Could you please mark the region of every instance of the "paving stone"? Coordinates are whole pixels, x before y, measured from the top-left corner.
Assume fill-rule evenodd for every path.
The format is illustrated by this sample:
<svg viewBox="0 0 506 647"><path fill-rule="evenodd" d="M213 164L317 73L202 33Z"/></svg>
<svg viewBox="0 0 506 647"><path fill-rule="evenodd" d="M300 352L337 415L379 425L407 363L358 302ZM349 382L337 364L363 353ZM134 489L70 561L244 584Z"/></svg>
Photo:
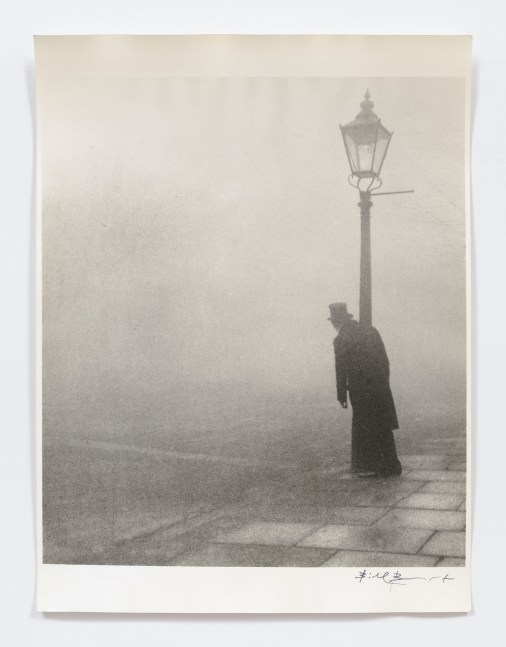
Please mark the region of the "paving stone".
<svg viewBox="0 0 506 647"><path fill-rule="evenodd" d="M430 470L414 470L406 475L406 478L422 481L465 481L466 477L466 472L462 471L431 470Z"/></svg>
<svg viewBox="0 0 506 647"><path fill-rule="evenodd" d="M419 489L420 484L415 481L403 480L389 481L367 480L361 479L361 483L359 483L357 488L342 493L341 497L337 499L336 503L343 506L362 506L369 507L373 506L382 507L391 507L404 498Z"/></svg>
<svg viewBox="0 0 506 647"><path fill-rule="evenodd" d="M438 567L465 567L465 558L460 558L446 557L436 563Z"/></svg>
<svg viewBox="0 0 506 647"><path fill-rule="evenodd" d="M400 492L396 493L392 492L379 492L364 492L344 495L338 502L344 506L365 506L392 507L406 496L405 493Z"/></svg>
<svg viewBox="0 0 506 647"><path fill-rule="evenodd" d="M442 510L411 509L405 508L403 509L397 508L392 510L379 520L374 526L398 528L419 528L437 530L463 530L465 527L465 512Z"/></svg>
<svg viewBox="0 0 506 647"><path fill-rule="evenodd" d="M453 494L431 493L423 493L417 492L400 501L396 506L400 508L418 508L440 510L457 510L464 500L466 495Z"/></svg>
<svg viewBox="0 0 506 647"><path fill-rule="evenodd" d="M450 481L431 481L418 490L419 493L435 493L458 494L466 494L466 482Z"/></svg>
<svg viewBox="0 0 506 647"><path fill-rule="evenodd" d="M422 456L417 460L412 460L407 463L402 463L404 472L404 475L414 470L419 471L466 471L466 462L464 461L449 457L445 454L441 454L438 459L432 458L425 460Z"/></svg>
<svg viewBox="0 0 506 647"><path fill-rule="evenodd" d="M466 511L466 501L464 501L458 509L459 510Z"/></svg>
<svg viewBox="0 0 506 647"><path fill-rule="evenodd" d="M404 472L413 469L437 469L446 463L447 459L445 455L438 454L436 455L412 455L401 457L399 459L403 467Z"/></svg>
<svg viewBox="0 0 506 647"><path fill-rule="evenodd" d="M331 523L345 525L369 525L373 523L388 511L388 507L329 506L320 506L290 503L275 503L268 501L245 507L244 513L259 520L316 524L320 527Z"/></svg>
<svg viewBox="0 0 506 647"><path fill-rule="evenodd" d="M209 544L200 550L188 553L171 561L172 566L220 566L225 567L229 566L256 567L271 567L275 566L294 567L319 567L335 551L315 548L290 547L229 544Z"/></svg>
<svg viewBox="0 0 506 647"><path fill-rule="evenodd" d="M294 488L280 488L278 492L271 500L273 502L287 504L297 504L303 501L308 505L318 506L359 507L390 507L413 492L417 491L421 486L420 482L404 479L387 479L383 480L373 479L359 479L346 481L342 480L321 484L310 483Z"/></svg>
<svg viewBox="0 0 506 647"><path fill-rule="evenodd" d="M439 558L433 556L411 555L407 554L365 551L339 551L321 565L325 567L337 566L346 567L393 567L397 568L404 567L430 567L435 565Z"/></svg>
<svg viewBox="0 0 506 647"><path fill-rule="evenodd" d="M426 454L422 454L399 454L399 460L402 462L410 461L427 460L444 460L444 455L440 453Z"/></svg>
<svg viewBox="0 0 506 647"><path fill-rule="evenodd" d="M447 458L449 462L466 462L467 458L467 456L465 452L447 452L449 451L445 452Z"/></svg>
<svg viewBox="0 0 506 647"><path fill-rule="evenodd" d="M387 513L389 508L383 507L339 507L332 510L330 523L341 525L361 525L365 526L373 523Z"/></svg>
<svg viewBox="0 0 506 647"><path fill-rule="evenodd" d="M363 550L386 552L416 553L432 534L432 530L400 528L369 527L329 525L318 530L301 541L297 545L327 548L348 549L352 550L359 547Z"/></svg>
<svg viewBox="0 0 506 647"><path fill-rule="evenodd" d="M189 506L187 511L183 510L181 511L175 510L168 514L156 517L151 511L121 511L115 515L115 538L117 542L133 539L156 531L170 526L177 527L184 523L192 525L200 522L209 518L214 518L214 512L203 507Z"/></svg>
<svg viewBox="0 0 506 647"><path fill-rule="evenodd" d="M235 530L218 535L216 541L224 543L258 544L263 545L294 545L304 537L310 534L319 527L315 524L293 523L252 521Z"/></svg>
<svg viewBox="0 0 506 647"><path fill-rule="evenodd" d="M356 475L348 474L349 478L343 479L338 476L327 477L321 474L317 475L316 474L294 484L279 485L278 491L291 495L295 501L301 501L304 494L317 493L334 493L379 491L386 492L401 492L412 491L413 483L401 477L381 478L358 478Z"/></svg>
<svg viewBox="0 0 506 647"><path fill-rule="evenodd" d="M420 554L445 556L452 557L465 557L465 532L437 531L423 547L420 551Z"/></svg>
<svg viewBox="0 0 506 647"><path fill-rule="evenodd" d="M445 469L453 471L466 471L467 466L465 461L457 462L455 462L449 461Z"/></svg>
<svg viewBox="0 0 506 647"><path fill-rule="evenodd" d="M187 522L164 528L160 528L158 531L117 543L115 549L116 561L107 563L113 563L145 565L165 565L171 562L180 555L201 549L206 545L214 541L217 535L236 529L244 524L246 520L233 516L223 516L212 519L202 515L198 522L192 525Z"/></svg>

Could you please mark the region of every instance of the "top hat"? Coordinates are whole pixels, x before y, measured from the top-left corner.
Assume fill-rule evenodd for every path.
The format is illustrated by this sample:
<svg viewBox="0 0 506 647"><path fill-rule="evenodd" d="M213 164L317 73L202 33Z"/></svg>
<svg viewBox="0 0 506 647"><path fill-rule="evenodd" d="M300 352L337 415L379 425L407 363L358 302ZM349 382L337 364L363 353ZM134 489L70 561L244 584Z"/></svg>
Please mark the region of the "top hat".
<svg viewBox="0 0 506 647"><path fill-rule="evenodd" d="M349 319L354 316L347 311L347 303L333 303L329 305L330 315L331 315L328 320L336 323L340 323Z"/></svg>

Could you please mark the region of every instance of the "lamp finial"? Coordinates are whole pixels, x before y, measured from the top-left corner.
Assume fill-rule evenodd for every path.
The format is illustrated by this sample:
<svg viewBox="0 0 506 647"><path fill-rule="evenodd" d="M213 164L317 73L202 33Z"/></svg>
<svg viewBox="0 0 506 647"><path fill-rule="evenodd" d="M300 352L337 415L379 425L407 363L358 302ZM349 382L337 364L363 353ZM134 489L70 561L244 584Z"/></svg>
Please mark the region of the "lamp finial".
<svg viewBox="0 0 506 647"><path fill-rule="evenodd" d="M365 116L374 115L372 108L374 107L374 103L370 100L371 96L368 88L364 95L364 101L360 102L361 111L360 116L365 117Z"/></svg>

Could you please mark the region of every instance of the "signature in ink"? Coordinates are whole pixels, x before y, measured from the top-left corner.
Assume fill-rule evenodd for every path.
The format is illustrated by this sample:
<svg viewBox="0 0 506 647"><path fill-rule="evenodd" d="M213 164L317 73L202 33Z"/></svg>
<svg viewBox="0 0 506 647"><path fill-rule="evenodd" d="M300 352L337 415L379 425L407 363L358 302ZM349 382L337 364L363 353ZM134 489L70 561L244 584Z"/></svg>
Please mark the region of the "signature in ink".
<svg viewBox="0 0 506 647"><path fill-rule="evenodd" d="M401 572L397 571L391 573L388 571L369 571L362 569L355 578L360 584L365 580L378 580L390 586L390 591L392 590L392 586L406 586L410 581L419 580L430 582L439 580L444 584L455 579L448 574L429 577L416 576L408 577L404 577Z"/></svg>

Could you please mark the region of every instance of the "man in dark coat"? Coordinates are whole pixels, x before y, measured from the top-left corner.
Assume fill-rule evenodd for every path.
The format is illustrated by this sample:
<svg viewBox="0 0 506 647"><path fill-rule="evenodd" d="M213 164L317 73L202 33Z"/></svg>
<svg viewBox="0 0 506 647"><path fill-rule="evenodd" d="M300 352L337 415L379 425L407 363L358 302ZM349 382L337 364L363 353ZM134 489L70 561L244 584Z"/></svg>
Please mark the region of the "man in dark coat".
<svg viewBox="0 0 506 647"><path fill-rule="evenodd" d="M348 392L353 410L352 429L352 471L357 472L359 476L377 476L384 477L402 474L402 468L397 455L393 431L399 428L395 406L389 383L389 362L383 342L377 330L353 320L344 303L336 303L329 306L331 315L329 319L338 333L334 341L336 369L337 398L343 408L347 408Z"/></svg>

